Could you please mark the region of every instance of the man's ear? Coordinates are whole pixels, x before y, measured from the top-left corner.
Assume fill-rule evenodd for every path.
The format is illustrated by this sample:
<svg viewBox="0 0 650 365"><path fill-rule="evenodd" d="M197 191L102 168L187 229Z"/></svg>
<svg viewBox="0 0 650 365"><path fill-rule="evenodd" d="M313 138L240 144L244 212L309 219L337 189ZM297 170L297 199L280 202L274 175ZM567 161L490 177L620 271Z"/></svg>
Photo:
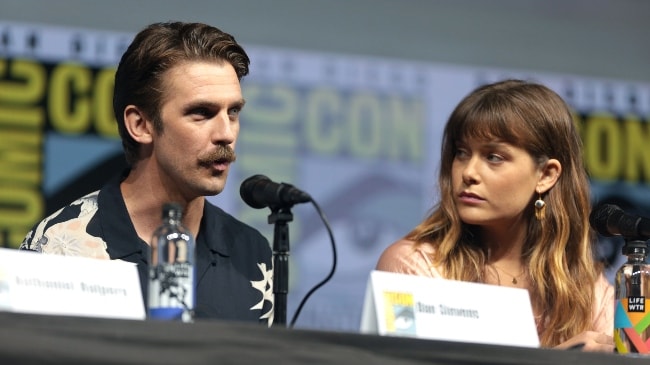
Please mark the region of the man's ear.
<svg viewBox="0 0 650 365"><path fill-rule="evenodd" d="M134 140L141 144L148 144L152 142L153 126L144 113L137 107L133 105L128 105L124 111L124 118L126 130Z"/></svg>
<svg viewBox="0 0 650 365"><path fill-rule="evenodd" d="M541 171L541 175L536 188L537 193L542 194L548 191L555 185L559 178L562 172L562 167L560 162L556 159L549 159L543 167Z"/></svg>

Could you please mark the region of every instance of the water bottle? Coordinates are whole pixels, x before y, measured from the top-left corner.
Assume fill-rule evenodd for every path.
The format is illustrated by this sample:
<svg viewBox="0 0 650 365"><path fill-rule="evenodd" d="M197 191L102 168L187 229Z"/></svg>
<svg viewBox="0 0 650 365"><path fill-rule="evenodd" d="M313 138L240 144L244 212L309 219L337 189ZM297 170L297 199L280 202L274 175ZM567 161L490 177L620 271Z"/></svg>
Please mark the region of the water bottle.
<svg viewBox="0 0 650 365"><path fill-rule="evenodd" d="M181 224L182 212L182 207L175 203L167 203L163 205L162 218L162 224L155 230L151 241L148 300L148 319L171 320L189 322L193 321L194 297L194 274L195 252L195 240L191 233Z"/></svg>
<svg viewBox="0 0 650 365"><path fill-rule="evenodd" d="M638 240L628 240L623 247L623 254L627 256L627 260L616 273L615 281L616 289L616 303L614 321L614 334L615 348L618 353L635 356L650 356L650 345L646 343L650 335L650 311L646 306L646 298L650 291L650 267L647 262L647 242Z"/></svg>

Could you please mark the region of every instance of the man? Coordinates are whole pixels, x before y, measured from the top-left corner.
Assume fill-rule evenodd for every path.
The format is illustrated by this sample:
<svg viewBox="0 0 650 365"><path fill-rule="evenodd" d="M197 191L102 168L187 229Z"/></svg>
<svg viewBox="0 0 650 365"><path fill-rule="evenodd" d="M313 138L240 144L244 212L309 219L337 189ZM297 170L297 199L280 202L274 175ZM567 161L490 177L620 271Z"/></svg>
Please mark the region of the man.
<svg viewBox="0 0 650 365"><path fill-rule="evenodd" d="M183 208L183 224L196 236L196 292L195 317L261 322L270 326L273 320L272 255L268 242L260 233L205 200L205 196L219 194L224 188L231 163L235 161L234 149L239 130L239 115L244 105L240 84L242 77L248 74L249 57L232 36L206 24L172 22L152 24L138 33L122 57L115 76L114 110L129 169L99 190L79 199L44 219L28 233L20 248L45 253L125 260L137 264L145 299L148 280L148 245L154 231L161 223L162 205L167 202L178 202Z"/></svg>

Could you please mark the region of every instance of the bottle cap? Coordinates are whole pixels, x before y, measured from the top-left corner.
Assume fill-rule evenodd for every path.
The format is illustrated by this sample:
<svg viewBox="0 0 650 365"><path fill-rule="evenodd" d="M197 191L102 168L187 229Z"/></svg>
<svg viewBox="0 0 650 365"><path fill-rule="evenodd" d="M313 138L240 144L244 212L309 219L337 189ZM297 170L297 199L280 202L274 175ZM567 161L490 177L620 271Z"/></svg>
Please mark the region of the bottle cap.
<svg viewBox="0 0 650 365"><path fill-rule="evenodd" d="M180 219L182 215L182 208L180 204L173 202L169 202L164 204L163 205L162 216L163 220L165 218L171 218Z"/></svg>
<svg viewBox="0 0 650 365"><path fill-rule="evenodd" d="M623 254L627 255L628 254L641 253L645 253L647 250L647 243L646 241L638 240L629 240L631 241L626 241L622 248L622 250Z"/></svg>

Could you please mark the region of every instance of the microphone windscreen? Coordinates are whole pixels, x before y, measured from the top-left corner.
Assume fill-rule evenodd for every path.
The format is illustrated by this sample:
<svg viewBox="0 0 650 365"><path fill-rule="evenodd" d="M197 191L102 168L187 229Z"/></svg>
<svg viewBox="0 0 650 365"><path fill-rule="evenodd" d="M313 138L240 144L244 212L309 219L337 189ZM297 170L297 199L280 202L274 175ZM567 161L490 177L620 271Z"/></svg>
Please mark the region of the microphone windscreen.
<svg viewBox="0 0 650 365"><path fill-rule="evenodd" d="M255 191L256 186L261 182L270 182L271 180L267 177L263 175L257 174L259 175L254 175L244 180L240 186L240 195L243 201L248 205L253 208L258 209L264 208L265 204L261 203L255 196L256 195Z"/></svg>
<svg viewBox="0 0 650 365"><path fill-rule="evenodd" d="M622 216L623 212L621 208L616 205L610 204L603 204L593 209L589 217L589 221L591 226L595 231L604 236L615 236L615 234L610 231L610 226L609 222L614 221L612 220L618 216Z"/></svg>

